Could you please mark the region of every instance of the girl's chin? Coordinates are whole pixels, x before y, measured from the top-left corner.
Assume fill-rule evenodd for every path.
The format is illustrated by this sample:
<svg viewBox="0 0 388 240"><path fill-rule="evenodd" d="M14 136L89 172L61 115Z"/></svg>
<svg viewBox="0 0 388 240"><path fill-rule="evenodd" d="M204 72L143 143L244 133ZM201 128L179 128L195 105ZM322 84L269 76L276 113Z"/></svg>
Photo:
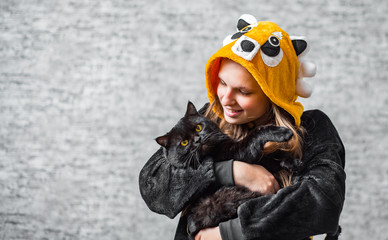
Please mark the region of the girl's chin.
<svg viewBox="0 0 388 240"><path fill-rule="evenodd" d="M249 121L242 118L230 117L228 115L224 114L224 117L225 119L228 123L237 125L242 124L249 122Z"/></svg>

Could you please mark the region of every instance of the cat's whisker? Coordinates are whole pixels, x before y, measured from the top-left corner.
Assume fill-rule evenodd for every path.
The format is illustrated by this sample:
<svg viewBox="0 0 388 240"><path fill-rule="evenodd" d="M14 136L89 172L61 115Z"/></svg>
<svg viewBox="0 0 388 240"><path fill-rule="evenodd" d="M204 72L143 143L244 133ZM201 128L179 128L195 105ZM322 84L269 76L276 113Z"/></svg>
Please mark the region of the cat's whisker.
<svg viewBox="0 0 388 240"><path fill-rule="evenodd" d="M196 163L199 164L195 167L197 168L200 164L201 166L201 161L200 163L199 158L201 156L197 156L195 160L196 160ZM199 155L198 152L197 155Z"/></svg>
<svg viewBox="0 0 388 240"><path fill-rule="evenodd" d="M193 156L192 161L193 166L195 169L199 166L197 166L197 161L196 161L198 157L198 151L194 151L196 152L193 152Z"/></svg>
<svg viewBox="0 0 388 240"><path fill-rule="evenodd" d="M192 157L190 159L190 164L193 168L197 167L195 165L194 157L192 154Z"/></svg>
<svg viewBox="0 0 388 240"><path fill-rule="evenodd" d="M192 154L191 153L187 156L189 156L188 160L186 161L187 165L186 167L188 167L192 165L191 161L192 163Z"/></svg>
<svg viewBox="0 0 388 240"><path fill-rule="evenodd" d="M186 167L192 166L193 165L192 162L193 164L193 159L194 155L193 152L190 152L188 155L188 157L186 163L187 164Z"/></svg>
<svg viewBox="0 0 388 240"><path fill-rule="evenodd" d="M206 143L211 136L212 135L207 135L202 138L203 141L201 142Z"/></svg>
<svg viewBox="0 0 388 240"><path fill-rule="evenodd" d="M197 169L200 165L200 161L199 160L200 156L198 155L201 155L197 152L196 154L197 156L193 159L195 164L195 168Z"/></svg>

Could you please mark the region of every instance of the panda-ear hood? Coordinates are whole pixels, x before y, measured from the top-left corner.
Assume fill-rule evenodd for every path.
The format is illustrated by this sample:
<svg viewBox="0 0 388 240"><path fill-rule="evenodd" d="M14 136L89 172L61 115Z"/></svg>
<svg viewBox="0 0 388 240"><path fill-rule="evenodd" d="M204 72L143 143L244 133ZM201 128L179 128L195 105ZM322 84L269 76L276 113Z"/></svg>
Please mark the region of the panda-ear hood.
<svg viewBox="0 0 388 240"><path fill-rule="evenodd" d="M312 77L315 73L315 65L311 63L305 64L301 61L309 50L309 45L304 37L291 37L275 23L265 21L261 22L257 22L253 16L245 14L239 18L237 25L237 32L226 37L223 42L224 46L217 51L208 61L205 72L206 78L206 85L209 99L212 103L216 98L217 87L219 82L218 75L222 58L227 58L238 63L247 69L255 79L262 89L265 94L273 103L282 108L292 115L295 121L296 126L300 126L300 118L303 112L303 108L302 104L296 101L298 96L305 97L310 97L312 89L301 79L304 77Z"/></svg>

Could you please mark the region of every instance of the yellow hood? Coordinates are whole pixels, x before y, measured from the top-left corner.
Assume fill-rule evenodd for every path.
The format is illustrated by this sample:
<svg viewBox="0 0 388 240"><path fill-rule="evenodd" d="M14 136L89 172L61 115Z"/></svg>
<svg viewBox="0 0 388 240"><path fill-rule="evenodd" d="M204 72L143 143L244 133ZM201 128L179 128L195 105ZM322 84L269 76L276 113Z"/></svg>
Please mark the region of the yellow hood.
<svg viewBox="0 0 388 240"><path fill-rule="evenodd" d="M221 58L228 58L238 63L247 69L251 73L266 95L273 103L282 108L292 115L295 120L296 127L300 125L300 118L303 112L303 107L301 103L297 102L296 83L298 76L298 71L300 67L297 54L302 53L307 47L307 43L303 40L297 39L304 42L293 42L287 33L274 23L270 22L246 22L241 25L241 18L239 19L238 32L227 37L224 41L225 45L214 54L209 60L206 66L206 84L208 96L211 103L215 100L219 80L218 75Z"/></svg>

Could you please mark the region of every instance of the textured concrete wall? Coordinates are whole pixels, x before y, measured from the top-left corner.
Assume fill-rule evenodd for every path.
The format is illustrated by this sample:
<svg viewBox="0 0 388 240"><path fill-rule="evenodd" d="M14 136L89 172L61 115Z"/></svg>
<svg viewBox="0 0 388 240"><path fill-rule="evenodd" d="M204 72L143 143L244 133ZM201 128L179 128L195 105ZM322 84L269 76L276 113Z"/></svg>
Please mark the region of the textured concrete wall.
<svg viewBox="0 0 388 240"><path fill-rule="evenodd" d="M137 180L140 169L158 147L152 139L168 130L183 113L188 98L198 105L206 103L203 71L207 59L220 45L225 36L233 32L236 20L242 13L251 13L261 20L273 20L292 35L307 35L313 48L308 57L318 65L318 75L309 81L316 87L312 98L303 101L307 109L320 108L330 116L340 132L347 149L347 199L341 219L344 231L341 239L388 239L388 106L388 5L385 0L279 1L202 0L190 1L168 0L151 1L139 0L61 0L1 0L0 8L0 239L171 239L177 222L150 212L140 197Z"/></svg>

